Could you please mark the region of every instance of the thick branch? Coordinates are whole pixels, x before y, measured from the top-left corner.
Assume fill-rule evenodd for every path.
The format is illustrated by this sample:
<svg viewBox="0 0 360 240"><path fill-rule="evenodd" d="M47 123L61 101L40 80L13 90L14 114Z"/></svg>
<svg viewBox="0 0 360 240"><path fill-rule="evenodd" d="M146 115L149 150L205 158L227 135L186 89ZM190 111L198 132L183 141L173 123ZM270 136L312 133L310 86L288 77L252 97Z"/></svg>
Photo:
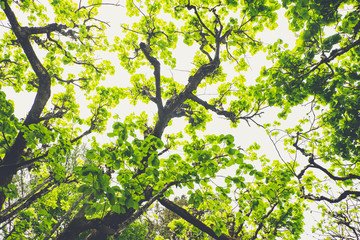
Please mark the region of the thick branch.
<svg viewBox="0 0 360 240"><path fill-rule="evenodd" d="M155 126L153 135L159 138L161 138L164 130L167 125L173 114L184 102L184 101L188 99L189 94L196 90L201 81L219 67L221 61L217 58L209 63L201 65L194 75L190 76L188 80L188 83L183 91L179 95L175 95L167 101L164 107L164 114L163 118L159 118Z"/></svg>
<svg viewBox="0 0 360 240"><path fill-rule="evenodd" d="M25 120L24 124L27 125L37 122L40 115L50 96L51 78L49 74L38 58L28 38L26 31L22 30L25 28L20 27L15 15L8 4L6 0L2 0L5 6L4 11L11 25L11 29L12 29L28 59L31 65L39 80L39 86L35 101L28 115Z"/></svg>
<svg viewBox="0 0 360 240"><path fill-rule="evenodd" d="M154 57L150 55L150 52L147 45L145 43L141 42L140 44L140 48L144 54L147 59L154 68L154 72L156 91L156 102L158 107L159 115L159 116L162 115L163 110L163 106L161 94L161 85L160 66L160 62Z"/></svg>
<svg viewBox="0 0 360 240"><path fill-rule="evenodd" d="M79 234L87 230L94 230L87 239L94 239L98 240L107 239L107 236L114 235L121 224L132 216L136 211L132 208L127 208L125 213L119 214L111 211L106 214L107 215L100 219L99 218L88 220L85 216L85 210L83 207L65 228L56 239L61 240L75 239ZM142 203L151 199L153 190L151 187L147 187L143 193L144 198L139 202L139 206Z"/></svg>
<svg viewBox="0 0 360 240"><path fill-rule="evenodd" d="M202 231L206 233L210 236L216 239L221 240L228 240L232 239L231 237L224 234L219 235L218 237L213 230L195 217L183 208L177 205L169 200L165 198L163 198L158 200L162 205L171 211L175 213L188 222Z"/></svg>
<svg viewBox="0 0 360 240"><path fill-rule="evenodd" d="M190 1L185 7L189 10L193 9L202 27L212 35L215 39L216 45L214 49L215 53L214 58L209 58L210 62L206 64L202 64L196 72L196 73L190 76L188 80L188 83L183 91L179 95L175 95L169 99L166 103L164 107L163 116L159 115L159 121L155 124L153 135L161 139L162 134L170 119L172 118L174 111L180 107L189 97L189 95L193 93L204 78L215 71L219 67L220 63L220 46L231 33L233 29L230 29L222 35L222 26L219 19L213 9L212 11L217 19L218 24L220 24L220 31L215 28L215 32L211 31L204 23L201 18L195 6L190 5ZM156 70L156 62L157 60L151 57L147 48L150 48L145 43L141 43L140 46L146 57L155 68L154 75ZM159 83L156 88L157 94L156 98L158 99L160 87ZM160 72L160 66L159 68L159 74Z"/></svg>
<svg viewBox="0 0 360 240"><path fill-rule="evenodd" d="M33 69L39 80L39 85L35 100L24 122L25 126L38 122L40 116L51 94L51 78L49 74L40 61L34 51L26 33L22 29L16 18L15 14L10 7L7 0L1 0L4 6L3 10L9 21L11 25L11 28L14 33ZM13 145L10 149L5 155L1 163L1 164L12 165L17 164L22 161L21 155L26 147L26 142L21 131L16 138ZM0 187L5 187L11 182L14 172L1 172ZM0 208L1 208L5 200L4 192L0 191Z"/></svg>

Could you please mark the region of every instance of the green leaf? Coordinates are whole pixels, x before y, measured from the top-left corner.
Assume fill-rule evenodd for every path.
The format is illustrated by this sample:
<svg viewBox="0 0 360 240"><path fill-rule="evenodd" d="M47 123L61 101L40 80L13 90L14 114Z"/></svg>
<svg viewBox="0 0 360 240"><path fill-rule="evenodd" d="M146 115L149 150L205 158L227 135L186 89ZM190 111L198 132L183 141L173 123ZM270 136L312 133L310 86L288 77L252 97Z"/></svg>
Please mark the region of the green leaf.
<svg viewBox="0 0 360 240"><path fill-rule="evenodd" d="M126 207L129 208L133 208L135 205L135 203L133 199L131 198L127 198L125 202Z"/></svg>
<svg viewBox="0 0 360 240"><path fill-rule="evenodd" d="M108 199L111 205L114 205L115 203L115 194L112 192L108 192L107 191L106 196Z"/></svg>
<svg viewBox="0 0 360 240"><path fill-rule="evenodd" d="M327 38L323 40L323 48L326 50L331 50L333 46L334 45L339 43L340 42L342 38L340 34L335 34L331 36L330 36Z"/></svg>
<svg viewBox="0 0 360 240"><path fill-rule="evenodd" d="M85 213L88 215L92 215L96 213L97 212L97 208L93 205L90 205L85 208Z"/></svg>
<svg viewBox="0 0 360 240"><path fill-rule="evenodd" d="M234 0L226 0L226 4L230 7L237 7L238 5L238 1Z"/></svg>
<svg viewBox="0 0 360 240"><path fill-rule="evenodd" d="M96 150L88 150L86 153L86 158L91 159L96 159L97 158L97 154Z"/></svg>
<svg viewBox="0 0 360 240"><path fill-rule="evenodd" d="M255 174L255 178L258 180L260 180L264 178L264 173L256 171Z"/></svg>
<svg viewBox="0 0 360 240"><path fill-rule="evenodd" d="M79 192L86 194L88 194L92 192L92 188L86 185L81 185L78 189Z"/></svg>

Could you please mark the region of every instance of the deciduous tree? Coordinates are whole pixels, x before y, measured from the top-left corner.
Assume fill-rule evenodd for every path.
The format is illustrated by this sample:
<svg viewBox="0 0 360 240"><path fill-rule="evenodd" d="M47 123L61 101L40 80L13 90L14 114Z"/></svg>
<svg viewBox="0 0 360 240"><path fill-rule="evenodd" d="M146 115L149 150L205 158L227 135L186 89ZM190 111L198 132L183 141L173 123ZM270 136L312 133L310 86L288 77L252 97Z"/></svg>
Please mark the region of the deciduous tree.
<svg viewBox="0 0 360 240"><path fill-rule="evenodd" d="M344 212L349 206L350 199L358 199L360 133L359 54L360 5L357 1L345 0L328 1L316 0L291 1L259 0L218 0L124 1L123 5L95 0L73 2L53 0L48 2L0 0L3 32L0 42L0 143L0 175L1 235L9 239L99 239L118 238L123 230L148 211L152 204L157 202L180 217L170 227L185 239L184 228L217 239L299 239L303 231L305 203L314 202L323 203L323 212L342 224L340 230L331 228L319 219L320 227L331 240L345 228L358 238L359 234L354 211ZM254 142L246 151L238 145L235 132L221 134L209 125L216 120L237 129L244 123L267 131L279 153L279 159L274 159L258 154L259 144ZM275 30L280 7L284 9L292 31L298 37L292 50L282 40L266 45L259 35L264 29ZM245 56L265 52L274 65L262 69L255 83L244 76L248 66ZM24 119L14 114L14 104L7 95L9 87L18 93L33 92L34 100ZM104 8L126 8L127 17L119 14L118 19L131 19L122 25L122 33L111 32L111 26L97 15ZM188 208L180 206L169 199L180 189L187 189ZM86 156L77 158L70 165L67 158L87 138L88 142ZM310 110L301 114L299 124L287 120L288 114L304 105ZM183 61L188 61L188 74L175 76L171 74ZM21 193L16 182L20 172L27 172L21 179L27 182L29 189ZM260 118L279 108L278 121L271 123ZM128 102L138 111L127 115L122 109ZM215 91L216 95L204 96L199 93L208 89ZM116 65L107 56L118 55L120 64ZM123 85L124 77L123 70L129 73L128 86ZM281 141L290 155L283 156ZM95 136L106 136L108 141L99 141ZM287 123L291 127L283 129L281 123ZM109 118L114 122L108 127Z"/></svg>

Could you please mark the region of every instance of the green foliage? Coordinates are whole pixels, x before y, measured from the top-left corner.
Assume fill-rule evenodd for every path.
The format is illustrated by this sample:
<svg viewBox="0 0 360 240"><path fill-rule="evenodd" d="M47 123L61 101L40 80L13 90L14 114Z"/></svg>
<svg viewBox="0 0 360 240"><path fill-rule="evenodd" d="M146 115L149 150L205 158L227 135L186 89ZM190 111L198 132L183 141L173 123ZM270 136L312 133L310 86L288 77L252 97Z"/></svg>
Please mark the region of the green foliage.
<svg viewBox="0 0 360 240"><path fill-rule="evenodd" d="M15 137L20 126L19 120L15 117L14 112L14 105L12 101L6 99L6 94L2 91L0 91L0 130L2 133L3 138L0 138L0 142L1 146L3 146L1 150L0 151L0 157L4 157L5 152L6 154L6 149L9 149Z"/></svg>
<svg viewBox="0 0 360 240"><path fill-rule="evenodd" d="M120 235L118 238L120 240L144 240L148 238L146 238L147 232L147 227L148 227L146 222L136 221L128 226Z"/></svg>
<svg viewBox="0 0 360 240"><path fill-rule="evenodd" d="M306 218L307 201L326 201L320 207L324 217L313 230L329 237L350 230L357 236L360 232L356 219L359 193L356 187L360 178L359 158L360 144L359 32L360 28L359 2L349 0L324 1L320 0L253 0L249 1L219 0L126 1L120 11L117 5L96 0L82 1L1 1L0 20L12 27L2 29L0 44L0 235L7 239L83 239L87 238L142 239L176 238L183 239L233 238L238 239L301 239ZM279 157L271 157L260 141L239 147L239 140L249 140L248 136L238 134L245 124L259 126L272 140ZM286 12L279 21L289 20L289 29L297 36L294 46L281 39L270 44L258 34L266 30L277 30L280 8ZM247 57L262 52L273 63L269 68L262 67L256 82L251 82L246 73L249 68ZM10 87L17 94L28 93L35 97L26 113L17 113L18 103L8 92ZM108 24L103 13L107 8L119 11L119 22ZM188 193L180 200L169 201L181 191ZM335 229L332 225L344 219L348 222ZM225 123L234 128L231 132L222 131ZM121 32L111 30L121 22ZM160 208L157 201L167 207ZM85 142L86 150L80 147Z"/></svg>

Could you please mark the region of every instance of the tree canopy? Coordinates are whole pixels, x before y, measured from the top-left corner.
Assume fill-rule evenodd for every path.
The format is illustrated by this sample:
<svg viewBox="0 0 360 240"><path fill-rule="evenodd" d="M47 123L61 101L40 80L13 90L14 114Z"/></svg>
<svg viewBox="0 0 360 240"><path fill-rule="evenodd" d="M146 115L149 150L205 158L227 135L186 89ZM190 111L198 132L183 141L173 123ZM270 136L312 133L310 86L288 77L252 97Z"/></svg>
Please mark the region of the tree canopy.
<svg viewBox="0 0 360 240"><path fill-rule="evenodd" d="M313 233L325 239L360 239L359 209L360 151L360 2L351 0L167 0L138 0L117 2L96 0L79 1L67 0L38 1L28 0L0 0L1 37L0 42L0 235L6 239L118 239L128 226L138 230L142 225L136 220L148 213L152 205L158 203L179 217L167 225L177 239L301 239L308 211L317 211ZM259 129L269 136L277 156L261 153L262 142L250 142L246 147L239 145L239 140L248 140L249 136L238 134L244 128ZM289 32L297 39L292 44L282 39L269 43L261 32L277 32L279 21L289 21ZM248 56L264 55L270 64L262 67L255 79L246 78L250 67ZM25 115L19 116L12 94L33 96ZM172 200L180 192L186 192L187 205L180 205ZM114 13L118 22L107 22L106 12ZM232 129L228 132L221 130L229 125ZM156 239L166 239L160 234Z"/></svg>

